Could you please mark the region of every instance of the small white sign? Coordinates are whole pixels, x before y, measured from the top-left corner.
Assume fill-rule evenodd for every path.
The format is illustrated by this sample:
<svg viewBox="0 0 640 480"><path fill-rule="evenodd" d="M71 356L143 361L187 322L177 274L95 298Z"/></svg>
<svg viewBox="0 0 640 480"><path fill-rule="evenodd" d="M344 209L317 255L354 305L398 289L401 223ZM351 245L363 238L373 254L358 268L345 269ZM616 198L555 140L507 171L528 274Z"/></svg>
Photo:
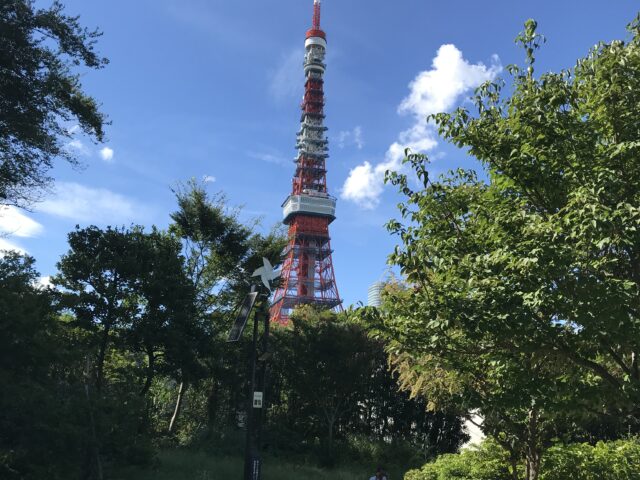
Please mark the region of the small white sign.
<svg viewBox="0 0 640 480"><path fill-rule="evenodd" d="M263 400L263 392L254 392L253 401L253 408L262 408Z"/></svg>

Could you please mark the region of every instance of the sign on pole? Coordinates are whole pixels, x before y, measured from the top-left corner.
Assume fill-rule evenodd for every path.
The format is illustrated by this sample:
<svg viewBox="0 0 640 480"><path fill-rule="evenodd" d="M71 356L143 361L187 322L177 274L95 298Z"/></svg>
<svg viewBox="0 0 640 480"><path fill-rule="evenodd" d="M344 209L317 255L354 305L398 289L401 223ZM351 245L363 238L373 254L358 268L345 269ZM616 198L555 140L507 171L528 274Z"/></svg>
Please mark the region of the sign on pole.
<svg viewBox="0 0 640 480"><path fill-rule="evenodd" d="M250 313L255 303L258 293L259 292L249 292L246 296L238 312L232 328L229 333L227 342L235 342L239 340L246 325Z"/></svg>

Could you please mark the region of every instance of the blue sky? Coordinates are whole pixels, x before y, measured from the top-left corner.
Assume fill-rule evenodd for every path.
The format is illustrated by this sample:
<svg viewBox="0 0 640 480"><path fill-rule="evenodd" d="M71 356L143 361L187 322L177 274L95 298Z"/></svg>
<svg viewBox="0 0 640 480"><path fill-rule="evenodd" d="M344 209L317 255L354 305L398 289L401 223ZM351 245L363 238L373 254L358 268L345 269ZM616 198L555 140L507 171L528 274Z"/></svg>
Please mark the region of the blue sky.
<svg viewBox="0 0 640 480"><path fill-rule="evenodd" d="M56 189L28 213L5 209L0 216L0 229L13 235L0 241L0 246L16 246L35 256L42 276L55 274L55 263L66 250L66 234L77 224L166 226L175 204L171 186L194 177L207 180L210 192L225 191L231 205L244 205L243 218L261 217L265 231L281 220L281 204L290 190L300 100L303 89L302 56L305 32L311 23L312 0L128 0L93 1L66 0L67 13L80 15L82 24L103 30L98 50L111 60L105 70L82 73L85 89L99 100L110 119L105 145L95 145L79 136L72 145L85 167L79 170L59 162L55 169ZM537 72L566 68L598 41L626 38L625 26L639 9L632 1L561 0L529 2L510 0L441 2L422 0L324 0L322 22L328 37L326 88L330 151L328 180L330 191L339 198L336 221L330 226L338 286L346 305L366 299L367 287L384 273L386 258L395 244L382 225L395 215L399 196L380 183L383 170L398 167L399 152L405 145L426 151L434 158L434 172L475 164L461 152L443 143L422 120L425 114L463 104L478 82L503 74L501 67L524 60L513 40L527 18L535 18L548 41L538 56Z"/></svg>

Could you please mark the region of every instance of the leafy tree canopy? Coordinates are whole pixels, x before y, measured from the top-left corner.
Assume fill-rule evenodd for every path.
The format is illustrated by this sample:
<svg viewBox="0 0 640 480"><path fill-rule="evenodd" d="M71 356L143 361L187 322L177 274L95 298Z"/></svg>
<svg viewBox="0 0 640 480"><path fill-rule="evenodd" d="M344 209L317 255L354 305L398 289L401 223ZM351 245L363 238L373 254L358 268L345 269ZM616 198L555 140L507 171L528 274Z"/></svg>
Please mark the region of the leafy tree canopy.
<svg viewBox="0 0 640 480"><path fill-rule="evenodd" d="M505 91L505 81L484 84L476 91L474 114L465 108L431 117L443 138L467 150L482 163L487 180L482 182L473 171L456 171L436 179L430 178L426 156L409 154L406 159L422 185L415 190L405 174L390 173L387 179L398 187L407 200L399 206L403 221L392 220L387 227L402 240L390 260L400 266L412 287L388 294L387 309L374 323L379 334L390 342L390 349L415 392L428 392L430 398L451 402L464 409L479 408L487 417L486 429L496 435L499 431L511 438L515 454L526 457L528 478L537 478L543 443L553 435L546 426L557 427L563 418L594 414L621 418L627 424L637 424L640 389L640 309L640 170L638 150L640 135L640 20L629 24L630 40L599 44L570 70L534 76L535 53L543 40L531 19L518 39L526 54L526 67L508 66L513 81Z"/></svg>
<svg viewBox="0 0 640 480"><path fill-rule="evenodd" d="M34 199L34 192L46 186L51 180L48 173L56 156L74 162L76 158L66 145L73 134L69 131L73 121L86 134L101 142L104 135L105 116L100 112L97 101L83 91L79 75L73 71L80 65L95 69L101 68L108 62L96 53L94 46L101 33L82 28L77 17L64 15L62 3L55 1L49 9L35 9L33 0L7 0L0 3L0 204L27 204Z"/></svg>

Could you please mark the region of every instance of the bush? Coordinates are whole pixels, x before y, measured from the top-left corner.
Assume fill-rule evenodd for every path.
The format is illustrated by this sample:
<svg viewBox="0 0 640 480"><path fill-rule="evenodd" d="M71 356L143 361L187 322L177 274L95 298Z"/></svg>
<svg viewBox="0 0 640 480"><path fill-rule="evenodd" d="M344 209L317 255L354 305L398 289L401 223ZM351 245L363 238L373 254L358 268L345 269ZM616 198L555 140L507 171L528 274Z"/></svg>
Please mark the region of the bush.
<svg viewBox="0 0 640 480"><path fill-rule="evenodd" d="M510 480L508 465L508 458L506 452L492 441L485 441L479 447L475 447L458 454L447 454L439 456L435 461L425 465L420 469L408 471L404 480Z"/></svg>
<svg viewBox="0 0 640 480"><path fill-rule="evenodd" d="M543 459L543 463L541 471L541 480L640 480L640 439L634 439L609 442L600 442L593 446L586 444L576 444L564 446L559 445L550 448Z"/></svg>
<svg viewBox="0 0 640 480"><path fill-rule="evenodd" d="M586 444L555 445L545 452L542 463L540 480L640 480L640 438L598 443L594 446ZM441 455L436 461L426 464L420 469L409 471L405 476L405 480L509 480L508 457L504 450L491 441L485 441L480 447L457 454Z"/></svg>

